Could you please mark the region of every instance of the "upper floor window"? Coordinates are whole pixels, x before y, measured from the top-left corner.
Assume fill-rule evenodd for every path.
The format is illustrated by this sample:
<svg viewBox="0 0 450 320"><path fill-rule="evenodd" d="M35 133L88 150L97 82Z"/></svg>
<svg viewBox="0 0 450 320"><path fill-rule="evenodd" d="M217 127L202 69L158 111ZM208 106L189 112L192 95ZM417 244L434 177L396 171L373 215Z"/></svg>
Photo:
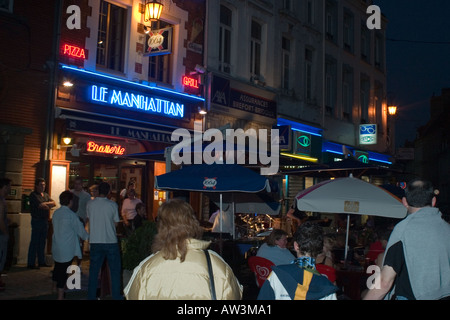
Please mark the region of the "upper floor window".
<svg viewBox="0 0 450 320"><path fill-rule="evenodd" d="M337 6L335 2L333 1L328 1L326 2L325 29L326 27L325 33L326 31L326 38L330 41L337 43Z"/></svg>
<svg viewBox="0 0 450 320"><path fill-rule="evenodd" d="M375 35L374 52L374 58L375 66L378 68L382 69L384 66L384 46L382 34L378 33Z"/></svg>
<svg viewBox="0 0 450 320"><path fill-rule="evenodd" d="M353 96L354 90L353 70L349 65L344 65L343 69L342 84L342 109L343 114L342 115L343 119L350 121L352 119L353 107L353 100L354 100Z"/></svg>
<svg viewBox="0 0 450 320"><path fill-rule="evenodd" d="M307 23L312 25L313 24L315 23L315 12L314 3L316 3L312 0L307 0L306 6L307 6L306 10L307 16Z"/></svg>
<svg viewBox="0 0 450 320"><path fill-rule="evenodd" d="M291 40L285 37L282 37L282 88L286 90L290 90L290 79L291 71L290 73L291 67L290 69L291 53Z"/></svg>
<svg viewBox="0 0 450 320"><path fill-rule="evenodd" d="M293 10L292 5L293 7L293 0L283 0L283 9L288 10L286 11L291 11Z"/></svg>
<svg viewBox="0 0 450 320"><path fill-rule="evenodd" d="M97 65L108 69L120 72L124 72L125 48L126 15L127 9L113 4L103 0L101 0L100 4L97 51Z"/></svg>
<svg viewBox="0 0 450 320"><path fill-rule="evenodd" d="M0 10L9 11L7 12L12 12L13 10L13 0L0 0Z"/></svg>
<svg viewBox="0 0 450 320"><path fill-rule="evenodd" d="M231 49L232 27L232 11L225 6L221 5L220 10L220 19L219 42L219 70L223 72L230 73L231 71Z"/></svg>
<svg viewBox="0 0 450 320"><path fill-rule="evenodd" d="M353 15L350 10L345 9L344 13L343 26L343 39L344 49L350 52L353 52L354 48L354 20Z"/></svg>
<svg viewBox="0 0 450 320"><path fill-rule="evenodd" d="M172 54L165 54L163 55L150 56L149 59L148 75L149 81L155 82L159 82L169 84L172 82L171 76L171 72L172 68L171 69L172 59L171 61ZM166 28L171 25L165 21L159 20L160 21L152 22L151 30L157 30Z"/></svg>
<svg viewBox="0 0 450 320"><path fill-rule="evenodd" d="M262 43L262 26L257 22L253 20L251 26L251 31L250 54L250 72L252 76L259 76L261 72L261 65Z"/></svg>
<svg viewBox="0 0 450 320"><path fill-rule="evenodd" d="M365 21L362 21L361 26L361 59L367 62L370 62L370 49L371 35L370 31L367 27Z"/></svg>
<svg viewBox="0 0 450 320"><path fill-rule="evenodd" d="M313 51L309 49L305 49L305 97L307 101L311 101L312 99L312 92L313 74L312 70L313 62Z"/></svg>

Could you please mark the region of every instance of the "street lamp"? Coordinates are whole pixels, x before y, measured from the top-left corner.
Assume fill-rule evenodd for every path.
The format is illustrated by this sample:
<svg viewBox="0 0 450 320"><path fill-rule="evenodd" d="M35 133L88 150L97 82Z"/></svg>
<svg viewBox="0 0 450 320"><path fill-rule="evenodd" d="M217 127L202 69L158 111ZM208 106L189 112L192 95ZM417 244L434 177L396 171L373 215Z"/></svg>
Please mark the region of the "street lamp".
<svg viewBox="0 0 450 320"><path fill-rule="evenodd" d="M144 22L148 22L155 21L159 20L164 6L159 2L156 0L147 0L145 1Z"/></svg>
<svg viewBox="0 0 450 320"><path fill-rule="evenodd" d="M397 106L393 105L389 106L388 107L388 111L389 115L394 116L396 115L397 111Z"/></svg>

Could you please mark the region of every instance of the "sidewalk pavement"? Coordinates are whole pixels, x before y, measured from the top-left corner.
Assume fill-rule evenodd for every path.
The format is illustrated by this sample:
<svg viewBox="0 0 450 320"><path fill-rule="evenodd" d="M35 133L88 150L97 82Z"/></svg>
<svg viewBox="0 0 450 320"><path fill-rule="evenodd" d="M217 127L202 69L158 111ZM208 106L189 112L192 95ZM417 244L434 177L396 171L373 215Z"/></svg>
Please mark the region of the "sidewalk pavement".
<svg viewBox="0 0 450 320"><path fill-rule="evenodd" d="M5 271L2 275L2 280L6 285L4 291L0 291L0 300L56 300L57 296L56 291L52 292L53 285L52 276L53 267L40 267L40 269L29 269L24 265L13 265L10 269ZM256 285L254 275L246 266L240 266L235 272L244 288L243 300L255 300L259 290ZM89 275L89 254L84 254L81 266L81 289L77 290L66 290L65 300L87 300L88 283ZM103 300L110 300L108 285L101 281L99 281L98 295L102 295L100 299ZM104 291L106 296L102 296Z"/></svg>
<svg viewBox="0 0 450 320"><path fill-rule="evenodd" d="M3 282L6 284L4 291L0 291L0 300L56 300L57 296L56 291L52 292L53 283L52 276L53 267L40 267L40 269L29 269L24 265L15 265L1 274ZM87 289L89 274L89 258L84 258L81 265L81 290L66 290L66 300L87 300Z"/></svg>

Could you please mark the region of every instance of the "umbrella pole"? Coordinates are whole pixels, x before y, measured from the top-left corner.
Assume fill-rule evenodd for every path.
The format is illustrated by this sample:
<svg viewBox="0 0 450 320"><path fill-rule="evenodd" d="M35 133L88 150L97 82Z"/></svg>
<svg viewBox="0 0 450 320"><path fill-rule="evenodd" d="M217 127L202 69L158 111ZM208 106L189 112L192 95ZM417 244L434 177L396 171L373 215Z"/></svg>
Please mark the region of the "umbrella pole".
<svg viewBox="0 0 450 320"><path fill-rule="evenodd" d="M349 232L350 220L350 216L348 213L347 218L347 223L346 234L345 251L344 263L347 264L348 247Z"/></svg>
<svg viewBox="0 0 450 320"><path fill-rule="evenodd" d="M235 207L234 194L232 194L232 239L235 240Z"/></svg>
<svg viewBox="0 0 450 320"><path fill-rule="evenodd" d="M223 204L222 193L220 193L219 215L219 229L220 233L219 240L219 248L220 254L222 257L223 249L222 237L223 227L223 211L222 213L223 208Z"/></svg>

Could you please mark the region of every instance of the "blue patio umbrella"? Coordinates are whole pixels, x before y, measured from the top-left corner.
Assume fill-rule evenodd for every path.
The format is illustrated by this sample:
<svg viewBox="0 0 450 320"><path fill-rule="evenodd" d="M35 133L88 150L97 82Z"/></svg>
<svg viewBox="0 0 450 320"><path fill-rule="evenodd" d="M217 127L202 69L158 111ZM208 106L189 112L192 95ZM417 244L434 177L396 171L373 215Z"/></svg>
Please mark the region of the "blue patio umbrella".
<svg viewBox="0 0 450 320"><path fill-rule="evenodd" d="M178 190L215 193L220 195L219 205L221 217L220 220L220 229L222 232L222 206L223 202L222 197L222 193L257 193L263 191L270 192L271 190L269 179L251 170L240 165L232 164L202 164L198 165L183 166L180 170L174 171L155 177L155 189L164 190Z"/></svg>
<svg viewBox="0 0 450 320"><path fill-rule="evenodd" d="M182 169L174 171L155 177L155 188L163 190L179 190L203 192L244 192L255 193L265 190L270 193L270 186L269 179L249 169L239 165L227 164L203 164L199 165L184 166Z"/></svg>

